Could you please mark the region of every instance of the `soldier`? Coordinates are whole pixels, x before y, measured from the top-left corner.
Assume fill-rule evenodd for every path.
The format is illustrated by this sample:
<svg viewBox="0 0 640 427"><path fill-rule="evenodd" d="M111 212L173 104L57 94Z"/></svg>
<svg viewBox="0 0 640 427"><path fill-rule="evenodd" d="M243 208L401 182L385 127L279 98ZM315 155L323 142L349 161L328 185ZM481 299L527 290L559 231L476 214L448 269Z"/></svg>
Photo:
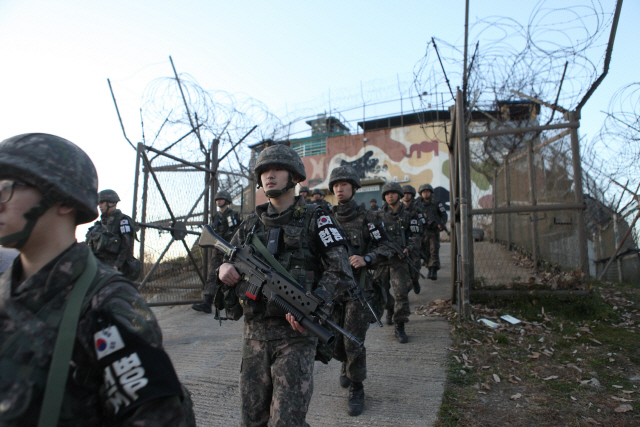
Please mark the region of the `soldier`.
<svg viewBox="0 0 640 427"><path fill-rule="evenodd" d="M375 291L366 270L374 267L380 258L388 258L395 254L387 245L377 245L387 239L381 232L381 227L375 214L365 209L364 204L358 206L354 199L355 191L361 187L361 181L355 170L349 166L343 166L332 169L329 185L330 191L335 194L339 204L332 209L333 216L348 236L350 246L349 253L354 276L359 285L369 295ZM366 377L366 350L364 346L358 346L341 335L337 341L333 357L342 362L340 385L344 388L349 387L348 413L352 416L359 416L364 410L364 393L363 382ZM334 321L363 342L372 317L368 306L363 307L359 301L345 292L338 299L342 304L334 310Z"/></svg>
<svg viewBox="0 0 640 427"><path fill-rule="evenodd" d="M408 296L411 285L411 280L409 267L406 261L394 256L386 260L382 260L376 270L375 279L387 289L393 288L395 298L388 293L386 306L387 310L387 325L395 324L395 335L399 343L403 344L409 342L405 330L405 323L408 322L410 311ZM408 255L419 247L420 226L417 218L406 209L400 200L404 195L402 188L398 183L393 182L383 185L382 197L386 201L377 215L382 222L389 239L394 242L396 247L403 248L403 252Z"/></svg>
<svg viewBox="0 0 640 427"><path fill-rule="evenodd" d="M133 246L135 238L135 226L131 218L121 212L117 207L120 198L114 190L108 189L98 192L99 208L101 212L101 217L87 232L85 241L91 248L97 258L104 263L123 273L129 280L136 280L141 270L138 260L133 257Z"/></svg>
<svg viewBox="0 0 640 427"><path fill-rule="evenodd" d="M313 199L312 203L316 204L324 210L327 214L331 212L332 208L332 205L328 202L324 200L325 194L322 190L318 189L314 189L312 193Z"/></svg>
<svg viewBox="0 0 640 427"><path fill-rule="evenodd" d="M301 186L299 191L299 195L303 197L304 197L305 200L307 204L313 203L313 202L309 196L310 191L308 187L306 186Z"/></svg>
<svg viewBox="0 0 640 427"><path fill-rule="evenodd" d="M269 250L281 266L297 279L300 285L327 303L333 300L348 288L353 279L346 245L347 239L329 216L316 206L306 205L303 197L295 196L294 188L297 183L306 179L305 168L299 155L290 146L274 145L263 150L256 161L255 176L270 202L256 206L256 210L242 223L231 241L231 245L250 244L258 254ZM224 263L219 269L219 279L229 287L233 287L244 313L243 356L240 378L241 410L241 426L304 426L313 388L313 372L317 338L302 328L291 314L283 312L278 306L260 299L250 299L245 293L249 284L241 278L232 263ZM263 244L257 245L251 242L254 236Z"/></svg>
<svg viewBox="0 0 640 427"><path fill-rule="evenodd" d="M230 193L224 190L219 190L215 196L215 202L219 210L213 216L211 220L212 227L217 234L227 241L231 240L237 228L241 221L237 213L230 206L232 202ZM204 291L204 302L192 305L192 309L209 314L212 312L212 308L213 300L217 290L217 270L223 262L223 254L216 249L212 249L209 267L209 272Z"/></svg>
<svg viewBox="0 0 640 427"><path fill-rule="evenodd" d="M57 136L36 133L15 136L0 143L0 245L18 249L20 254L0 279L0 336L2 373L0 379L0 422L3 426L80 425L103 426L195 426L190 397L180 383L169 358L162 347L161 331L152 312L134 286L118 272L98 261L86 245L77 243L75 238L76 226L97 218L98 182L94 165L86 154L74 144Z"/></svg>
<svg viewBox="0 0 640 427"><path fill-rule="evenodd" d="M379 210L379 206L377 205L377 201L375 198L371 198L370 201L370 210L375 212Z"/></svg>
<svg viewBox="0 0 640 427"><path fill-rule="evenodd" d="M426 231L426 220L424 214L424 210L415 198L416 194L416 189L412 186L407 184L402 186L404 192L403 203L406 209L410 211L413 215L417 216L421 226L422 234L420 237L420 242L423 239ZM411 253L411 258L417 270L411 269L410 271L413 287L414 294L419 294L421 290L419 280L419 276L418 272L421 266L420 260L421 260L420 254L416 251Z"/></svg>
<svg viewBox="0 0 640 427"><path fill-rule="evenodd" d="M425 237L422 243L422 251L427 257L425 264L429 270L428 278L432 280L437 280L437 272L440 268L439 252L440 244L440 232L444 229L447 219L446 209L442 203L433 201L433 187L429 184L424 184L419 187L420 196L419 201L425 211L425 215L427 222Z"/></svg>

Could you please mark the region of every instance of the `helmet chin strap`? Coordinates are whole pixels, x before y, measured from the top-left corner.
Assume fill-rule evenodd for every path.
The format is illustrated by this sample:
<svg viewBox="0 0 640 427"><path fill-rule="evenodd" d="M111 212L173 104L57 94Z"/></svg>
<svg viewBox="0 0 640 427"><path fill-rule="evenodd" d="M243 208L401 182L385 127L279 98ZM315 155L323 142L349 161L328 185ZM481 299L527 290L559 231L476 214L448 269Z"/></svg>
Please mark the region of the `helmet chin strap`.
<svg viewBox="0 0 640 427"><path fill-rule="evenodd" d="M12 248L21 249L26 244L30 237L31 233L39 218L57 202L57 198L49 193L45 193L42 197L39 203L34 206L23 215L27 221L23 229L20 231L0 238L0 246L7 246L13 244Z"/></svg>
<svg viewBox="0 0 640 427"><path fill-rule="evenodd" d="M293 188L295 188L295 184L293 182L293 175L290 171L288 181L284 188L279 190L268 190L264 191L265 195L269 198L275 198L279 197L284 194L288 191Z"/></svg>

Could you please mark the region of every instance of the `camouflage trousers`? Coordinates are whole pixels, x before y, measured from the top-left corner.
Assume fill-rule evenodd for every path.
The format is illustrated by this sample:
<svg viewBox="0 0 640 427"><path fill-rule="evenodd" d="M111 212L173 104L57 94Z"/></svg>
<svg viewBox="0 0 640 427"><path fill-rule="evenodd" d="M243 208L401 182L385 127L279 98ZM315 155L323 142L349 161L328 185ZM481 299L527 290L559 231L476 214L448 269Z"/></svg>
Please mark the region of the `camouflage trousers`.
<svg viewBox="0 0 640 427"><path fill-rule="evenodd" d="M207 279L205 283L204 291L204 295L216 296L215 295L218 287L217 270L223 262L223 255L220 251L213 249L209 264L209 271Z"/></svg>
<svg viewBox="0 0 640 427"><path fill-rule="evenodd" d="M366 378L366 351L365 347L356 345L352 341L340 334L337 334L335 347L333 357L337 360L341 361L345 365L346 376L354 382L363 382ZM366 334L371 321L372 315L368 307L364 307L357 301L350 300L342 304L340 309L334 309L333 320L344 329L364 343Z"/></svg>
<svg viewBox="0 0 640 427"><path fill-rule="evenodd" d="M413 284L419 283L419 272L421 268L421 259L419 254L412 252L411 251L409 256L415 267L416 267L417 271L410 268L409 267L409 271L412 283Z"/></svg>
<svg viewBox="0 0 640 427"><path fill-rule="evenodd" d="M394 312L393 319L394 323L404 323L408 322L410 311L408 294L412 287L412 283L410 275L410 269L402 260L394 261L389 264L379 266L376 271L374 280L378 280L387 291L387 297L386 310ZM393 288L393 297L390 293L391 288Z"/></svg>
<svg viewBox="0 0 640 427"><path fill-rule="evenodd" d="M435 267L438 271L440 268L439 250L440 248L440 230L429 230L426 235L422 242L422 251L428 259L425 259L425 265L428 267Z"/></svg>
<svg viewBox="0 0 640 427"><path fill-rule="evenodd" d="M294 426L299 427L308 426L305 420L313 390L313 372L317 341L315 337L302 337L296 338L288 338L266 341L243 339L242 362L240 378L241 414L241 427L289 427Z"/></svg>

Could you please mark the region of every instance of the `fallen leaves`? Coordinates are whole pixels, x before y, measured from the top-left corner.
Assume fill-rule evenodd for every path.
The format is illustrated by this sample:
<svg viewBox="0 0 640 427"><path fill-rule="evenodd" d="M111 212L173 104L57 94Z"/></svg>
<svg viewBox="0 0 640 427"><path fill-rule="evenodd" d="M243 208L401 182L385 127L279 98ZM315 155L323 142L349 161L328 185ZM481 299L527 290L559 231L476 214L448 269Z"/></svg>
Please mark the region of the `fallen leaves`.
<svg viewBox="0 0 640 427"><path fill-rule="evenodd" d="M628 404L623 404L614 409L614 412L619 413L623 413L634 410L633 409L632 406Z"/></svg>
<svg viewBox="0 0 640 427"><path fill-rule="evenodd" d="M494 381L497 383L500 383L501 381L500 377L497 374L493 374L492 376Z"/></svg>
<svg viewBox="0 0 640 427"><path fill-rule="evenodd" d="M510 399L512 400L516 400L521 398L522 397L521 393L517 393L517 394L511 396Z"/></svg>

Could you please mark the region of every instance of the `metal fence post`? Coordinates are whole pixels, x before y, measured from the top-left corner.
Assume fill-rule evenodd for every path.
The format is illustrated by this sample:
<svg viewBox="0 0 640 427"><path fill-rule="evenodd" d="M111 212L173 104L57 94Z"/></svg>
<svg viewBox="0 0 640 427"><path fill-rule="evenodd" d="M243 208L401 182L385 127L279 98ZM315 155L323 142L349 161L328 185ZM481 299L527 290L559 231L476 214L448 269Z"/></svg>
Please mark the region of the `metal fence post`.
<svg viewBox="0 0 640 427"><path fill-rule="evenodd" d="M529 178L529 196L531 206L537 206L536 189L535 182L536 178L534 161L533 144L531 139L527 139L527 154ZM538 271L539 258L539 254L538 231L536 213L531 213L532 250L532 254L534 265L534 270Z"/></svg>
<svg viewBox="0 0 640 427"><path fill-rule="evenodd" d="M577 128L571 128L570 134L571 138L572 163L574 175L574 186L575 202L584 205L581 159L578 133ZM577 226L579 253L579 268L586 274L587 280L590 276L589 271L589 265L587 245L587 238L585 220L585 210L577 213ZM570 122L575 122L580 120L579 112L571 111L568 116Z"/></svg>
<svg viewBox="0 0 640 427"><path fill-rule="evenodd" d="M470 221L469 204L470 200L469 187L469 160L465 128L464 101L461 91L458 88L456 99L456 137L458 145L459 167L460 211L460 228L461 234L460 245L462 272L461 313L462 317L469 317L470 313L469 298L470 300L470 284L471 278L470 247L473 243L470 233Z"/></svg>

